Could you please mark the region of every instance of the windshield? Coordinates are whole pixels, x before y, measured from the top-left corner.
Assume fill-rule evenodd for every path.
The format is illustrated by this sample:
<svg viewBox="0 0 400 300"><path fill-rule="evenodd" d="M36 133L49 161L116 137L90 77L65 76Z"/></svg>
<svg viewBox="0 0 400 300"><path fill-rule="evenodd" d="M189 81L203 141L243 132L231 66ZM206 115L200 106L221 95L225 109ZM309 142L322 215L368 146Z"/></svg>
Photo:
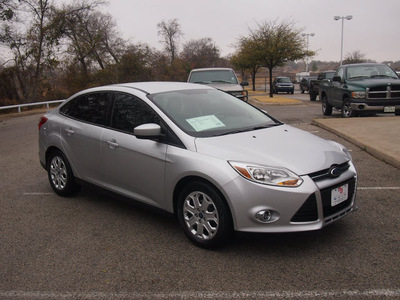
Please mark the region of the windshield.
<svg viewBox="0 0 400 300"><path fill-rule="evenodd" d="M184 131L190 135L197 137L208 137L260 129L281 124L256 108L226 93L216 90L186 90L154 94L148 96L156 105L168 115L170 119Z"/></svg>
<svg viewBox="0 0 400 300"><path fill-rule="evenodd" d="M332 80L335 74L335 72L327 72L325 76L326 79L328 79Z"/></svg>
<svg viewBox="0 0 400 300"><path fill-rule="evenodd" d="M398 78L396 74L389 66L383 65L368 65L364 66L351 66L347 68L347 72L346 79L348 80L364 78L388 77L396 78L397 79Z"/></svg>
<svg viewBox="0 0 400 300"><path fill-rule="evenodd" d="M190 77L189 82L196 83L208 84L213 83L219 83L238 84L237 78L232 70L210 70L206 71L198 71L192 72Z"/></svg>
<svg viewBox="0 0 400 300"><path fill-rule="evenodd" d="M284 78L277 78L277 82L280 83L291 83L291 82L290 78L286 77Z"/></svg>

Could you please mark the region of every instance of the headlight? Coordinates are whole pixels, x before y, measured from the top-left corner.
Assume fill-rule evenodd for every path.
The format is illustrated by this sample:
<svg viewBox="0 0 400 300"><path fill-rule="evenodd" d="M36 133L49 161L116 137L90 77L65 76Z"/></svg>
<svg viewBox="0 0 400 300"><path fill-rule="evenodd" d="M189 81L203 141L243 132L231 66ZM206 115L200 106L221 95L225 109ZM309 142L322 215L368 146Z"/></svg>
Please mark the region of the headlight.
<svg viewBox="0 0 400 300"><path fill-rule="evenodd" d="M366 92L364 91L360 91L356 92L352 92L351 94L352 98L365 98L366 96Z"/></svg>
<svg viewBox="0 0 400 300"><path fill-rule="evenodd" d="M238 91L236 92L229 92L230 94L236 97L239 97L244 95L244 91Z"/></svg>
<svg viewBox="0 0 400 300"><path fill-rule="evenodd" d="M229 163L240 175L249 180L255 182L263 184L278 186L291 187L296 187L301 185L303 181L299 176L289 170L282 168L255 165L238 162L229 161Z"/></svg>

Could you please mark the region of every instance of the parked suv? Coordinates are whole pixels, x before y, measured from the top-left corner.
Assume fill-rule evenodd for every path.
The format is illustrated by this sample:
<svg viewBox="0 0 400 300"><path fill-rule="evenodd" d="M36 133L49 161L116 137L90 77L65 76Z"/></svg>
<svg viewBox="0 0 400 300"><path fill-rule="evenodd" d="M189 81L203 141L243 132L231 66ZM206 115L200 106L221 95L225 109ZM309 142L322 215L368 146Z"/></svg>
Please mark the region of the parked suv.
<svg viewBox="0 0 400 300"><path fill-rule="evenodd" d="M284 92L294 94L294 86L289 77L276 77L274 80L272 85L273 89L273 93L277 94L280 92Z"/></svg>
<svg viewBox="0 0 400 300"><path fill-rule="evenodd" d="M208 85L220 90L228 93L238 98L247 102L248 100L248 92L242 87L250 85L246 82L241 82L240 85L238 79L233 69L228 68L203 68L199 69L195 69L191 71L188 78L188 82L192 83L196 83Z"/></svg>

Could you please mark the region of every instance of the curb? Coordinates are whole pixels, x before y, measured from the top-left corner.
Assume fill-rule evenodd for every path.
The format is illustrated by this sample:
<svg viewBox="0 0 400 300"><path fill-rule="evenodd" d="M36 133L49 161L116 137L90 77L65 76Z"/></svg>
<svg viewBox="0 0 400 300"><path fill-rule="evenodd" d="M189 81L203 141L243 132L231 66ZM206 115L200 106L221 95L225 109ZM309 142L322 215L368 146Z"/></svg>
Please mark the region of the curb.
<svg viewBox="0 0 400 300"><path fill-rule="evenodd" d="M399 169L400 169L400 161L395 157L389 153L384 153L379 149L375 147L361 141L335 128L323 123L321 119L313 119L312 124L322 128L333 133L343 138L353 144L359 147L380 160Z"/></svg>

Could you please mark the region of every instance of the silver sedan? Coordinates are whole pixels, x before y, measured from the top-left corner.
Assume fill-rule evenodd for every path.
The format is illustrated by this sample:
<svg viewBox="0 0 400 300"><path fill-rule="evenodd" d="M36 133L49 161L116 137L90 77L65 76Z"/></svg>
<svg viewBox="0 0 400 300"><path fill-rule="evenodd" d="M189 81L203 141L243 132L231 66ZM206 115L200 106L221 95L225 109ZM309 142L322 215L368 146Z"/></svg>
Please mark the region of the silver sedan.
<svg viewBox="0 0 400 300"><path fill-rule="evenodd" d="M42 166L46 169L51 187L59 195L68 196L78 191L80 185L85 184L109 191L117 195L153 206L176 215L187 237L198 246L209 248L221 245L230 239L234 231L253 232L290 232L316 230L352 212L355 205L357 174L348 151L341 144L324 140L313 135L282 123L260 110L228 94L206 86L187 83L147 82L114 85L88 89L74 95L57 108L42 117L39 124L39 155Z"/></svg>

